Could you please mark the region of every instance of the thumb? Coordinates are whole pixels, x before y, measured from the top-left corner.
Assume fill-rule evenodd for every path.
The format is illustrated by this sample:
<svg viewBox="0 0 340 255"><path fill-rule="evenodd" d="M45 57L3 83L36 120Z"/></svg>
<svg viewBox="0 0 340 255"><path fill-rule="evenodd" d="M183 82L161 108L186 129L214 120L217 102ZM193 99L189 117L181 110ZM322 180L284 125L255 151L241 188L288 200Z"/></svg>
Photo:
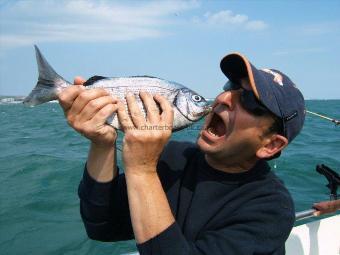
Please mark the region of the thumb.
<svg viewBox="0 0 340 255"><path fill-rule="evenodd" d="M84 78L80 76L76 76L74 79L74 85L84 85L82 84L86 81L85 80Z"/></svg>
<svg viewBox="0 0 340 255"><path fill-rule="evenodd" d="M313 213L313 216L317 217L321 215L321 211L317 211Z"/></svg>

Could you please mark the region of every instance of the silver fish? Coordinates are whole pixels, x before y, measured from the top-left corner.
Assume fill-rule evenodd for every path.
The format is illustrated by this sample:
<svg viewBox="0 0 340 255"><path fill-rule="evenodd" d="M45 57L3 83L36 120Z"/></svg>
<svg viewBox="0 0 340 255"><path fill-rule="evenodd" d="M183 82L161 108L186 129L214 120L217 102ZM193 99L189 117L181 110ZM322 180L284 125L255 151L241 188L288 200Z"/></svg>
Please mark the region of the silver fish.
<svg viewBox="0 0 340 255"><path fill-rule="evenodd" d="M135 95L137 102L145 117L146 113L143 104L139 96L140 90L155 94L159 94L165 97L168 101L172 103L174 111L174 117L173 130L176 131L187 127L200 119L207 114L210 110L209 104L202 96L180 84L149 76L136 76L128 77L110 78L99 76L93 76L83 84L88 89L99 88L103 88L113 96L118 97L127 106L125 96L129 92ZM24 105L33 106L58 99L58 93L68 87L73 85L56 73L46 60L37 46L35 46L36 56L39 73L38 81L35 87L31 92L24 100ZM118 129L121 129L117 114L114 114L108 118L107 123Z"/></svg>

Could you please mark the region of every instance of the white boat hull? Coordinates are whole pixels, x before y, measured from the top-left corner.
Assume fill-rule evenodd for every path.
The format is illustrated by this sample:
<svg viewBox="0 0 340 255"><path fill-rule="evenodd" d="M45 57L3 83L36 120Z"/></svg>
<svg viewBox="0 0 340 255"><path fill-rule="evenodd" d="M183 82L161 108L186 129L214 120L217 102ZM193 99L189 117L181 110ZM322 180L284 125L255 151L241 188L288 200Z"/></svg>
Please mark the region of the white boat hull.
<svg viewBox="0 0 340 255"><path fill-rule="evenodd" d="M294 227L286 243L286 255L340 255L340 214L331 217ZM126 255L138 255L138 252L132 252L134 253L123 254Z"/></svg>
<svg viewBox="0 0 340 255"><path fill-rule="evenodd" d="M286 243L286 254L289 255L340 255L340 215L336 215L331 217L294 227Z"/></svg>

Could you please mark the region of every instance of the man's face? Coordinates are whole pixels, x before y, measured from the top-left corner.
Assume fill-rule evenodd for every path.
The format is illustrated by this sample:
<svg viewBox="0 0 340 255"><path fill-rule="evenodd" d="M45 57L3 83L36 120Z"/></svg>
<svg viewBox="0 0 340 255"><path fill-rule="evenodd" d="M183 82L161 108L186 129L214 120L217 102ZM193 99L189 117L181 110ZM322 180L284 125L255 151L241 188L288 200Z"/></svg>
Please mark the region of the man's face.
<svg viewBox="0 0 340 255"><path fill-rule="evenodd" d="M198 138L197 143L201 150L211 157L221 162L226 161L227 164L237 163L243 160L248 160L255 157L257 150L263 146L263 137L266 132L273 122L272 118L268 116L256 116L246 111L240 104L240 97L242 89L223 92L217 96L213 105L213 111L208 115Z"/></svg>

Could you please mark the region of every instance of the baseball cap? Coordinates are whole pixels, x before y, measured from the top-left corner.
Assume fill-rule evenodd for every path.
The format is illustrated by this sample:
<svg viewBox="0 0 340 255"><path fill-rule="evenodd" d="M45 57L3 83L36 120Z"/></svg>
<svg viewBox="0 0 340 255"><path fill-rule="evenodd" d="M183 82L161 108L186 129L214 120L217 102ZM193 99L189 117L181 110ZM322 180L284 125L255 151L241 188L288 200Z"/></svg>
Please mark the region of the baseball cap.
<svg viewBox="0 0 340 255"><path fill-rule="evenodd" d="M282 135L286 137L289 143L298 135L302 128L305 118L305 104L303 95L287 75L277 70L268 68L262 69L258 69L252 65L246 57L238 53L233 53L225 56L221 61L220 66L222 71L230 81L235 83L239 82L240 78L249 78L251 88L256 97L265 107L282 121L283 132Z"/></svg>

